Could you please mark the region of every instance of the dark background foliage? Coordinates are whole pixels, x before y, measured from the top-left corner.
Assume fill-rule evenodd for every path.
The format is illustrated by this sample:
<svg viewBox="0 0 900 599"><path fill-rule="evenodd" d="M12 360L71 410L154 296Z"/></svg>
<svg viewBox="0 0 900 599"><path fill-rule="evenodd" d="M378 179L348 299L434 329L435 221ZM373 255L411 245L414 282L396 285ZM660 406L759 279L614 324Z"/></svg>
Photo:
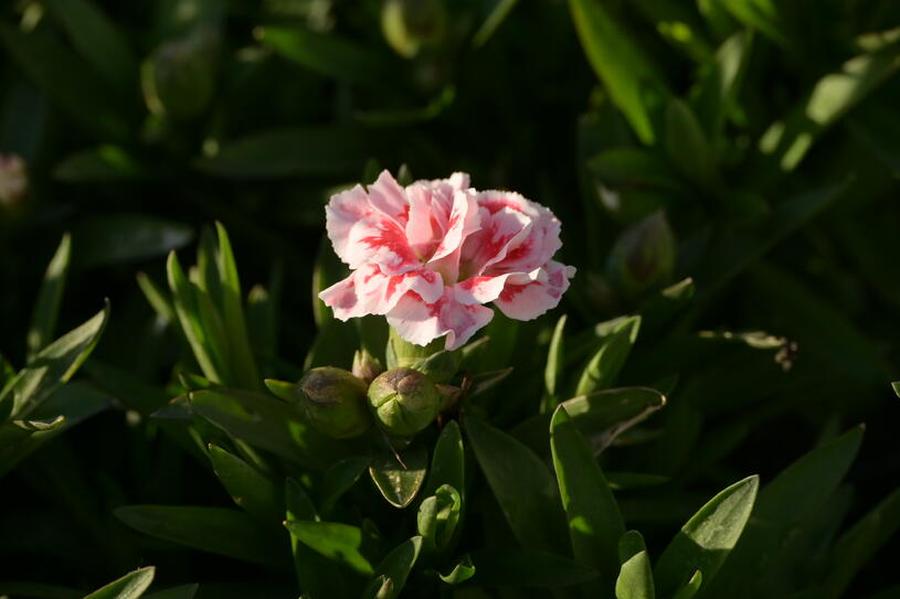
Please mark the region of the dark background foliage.
<svg viewBox="0 0 900 599"><path fill-rule="evenodd" d="M900 369L900 130L899 5L889 0L804 0L782 4L777 22L726 11L719 2L605 1L601 4L624 36L649 57L666 89L657 103L645 89L655 139L650 144L632 129L603 66L587 59L567 2L446 1L442 20L427 11L439 2L414 3L442 34L405 59L384 39L381 2L326 0L95 2L114 28L94 31L58 1L7 2L0 11L0 152L20 155L27 163L29 192L0 208L0 349L11 364L24 364L27 327L43 273L64 231L72 232L73 254L58 330L68 330L111 300L111 321L92 359L158 387L172 380L172 366L184 353L174 332L162 328L134 280L140 270L162 284L167 251L191 247L201 226L220 220L232 236L245 290L258 283L278 290L278 353L286 371L298 372L316 333L309 285L322 244L324 204L333 191L403 164L417 178L438 178L463 169L477 188L509 188L551 207L564 223L562 259L580 270L563 306L573 331L639 308L655 288L691 275L698 286L694 306L675 323L645 329L622 380L645 385L682 372L663 417L667 432L636 458L681 482L659 492L659 509L634 502L633 514L648 524L648 545L658 544L711 493L738 477L757 471L765 482L810 447L864 421L867 437L845 487L845 521L853 522L898 485L900 466L895 429L900 410L889 386ZM3 479L0 512L0 579L32 580L90 589L150 560L158 566L158 581L259 582L266 570L198 553L173 553L125 528L110 513L114 506L139 503L231 505L212 474L139 417L126 397L115 406L49 444ZM860 34L886 32L876 61L849 75L851 93L825 93L835 116L822 126L799 122L811 145L795 165L757 147L773 123L792 113L825 78L868 49ZM622 232L662 208L677 240L677 266L647 288L631 294L616 277L609 252ZM744 30L753 41L741 64L741 82L722 104L722 127L708 126L703 93L720 43ZM790 368L739 343L720 351L686 344L695 330L764 331L785 338ZM549 321L521 327L514 361L522 387L542 368ZM900 549L895 538L857 576L859 596L898 582L890 560ZM535 410L540 397L519 398L508 381L492 407L495 422L511 426ZM710 138L698 147L669 101L683 98ZM646 153L617 170L596 158L617 147ZM713 183L690 170L705 159L714 164ZM665 27L672 21L688 23L688 42ZM813 208L798 217L796 198L810 197ZM87 368L87 376L103 388L103 373Z"/></svg>

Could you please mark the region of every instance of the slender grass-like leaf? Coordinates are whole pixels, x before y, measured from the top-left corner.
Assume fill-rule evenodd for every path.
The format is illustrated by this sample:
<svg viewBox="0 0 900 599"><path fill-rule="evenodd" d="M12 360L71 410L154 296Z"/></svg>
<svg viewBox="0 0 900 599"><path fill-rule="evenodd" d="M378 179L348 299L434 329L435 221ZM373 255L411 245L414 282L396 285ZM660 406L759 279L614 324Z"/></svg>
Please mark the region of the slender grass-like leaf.
<svg viewBox="0 0 900 599"><path fill-rule="evenodd" d="M55 332L62 297L71 256L71 238L69 234L65 234L47 268L42 283L34 308L31 322L26 339L26 343L29 357L34 355L50 342Z"/></svg>
<svg viewBox="0 0 900 599"><path fill-rule="evenodd" d="M84 599L139 599L149 587L154 579L155 571L155 567L145 567L132 572L87 595Z"/></svg>
<svg viewBox="0 0 900 599"><path fill-rule="evenodd" d="M563 314L558 321L554 329L548 351L548 355L544 373L545 389L551 397L556 397L558 380L561 376L563 363L564 339L564 332L567 316Z"/></svg>
<svg viewBox="0 0 900 599"><path fill-rule="evenodd" d="M630 316L620 318L598 325L597 330L600 337L600 344L584 369L578 382L575 394L579 396L584 395L610 387L615 381L626 361L637 338L641 322L641 316Z"/></svg>
<svg viewBox="0 0 900 599"><path fill-rule="evenodd" d="M0 394L0 417L10 415L15 418L26 418L32 411L37 409L54 392L71 378L89 356L98 342L108 320L110 308L107 301L105 308L83 324L69 332L45 347L30 360L27 366L8 382Z"/></svg>
<svg viewBox="0 0 900 599"><path fill-rule="evenodd" d="M198 303L192 284L188 281L174 251L169 254L167 264L168 282L173 295L173 304L182 329L194 355L204 374L210 381L218 383L222 382L221 365L215 362L208 346L208 336L200 322Z"/></svg>
<svg viewBox="0 0 900 599"><path fill-rule="evenodd" d="M458 491L464 503L465 499L465 454L462 437L459 426L455 420L451 420L445 425L440 434L433 450L432 461L424 491L425 495L433 495L437 488L445 484L449 485Z"/></svg>
<svg viewBox="0 0 900 599"><path fill-rule="evenodd" d="M579 38L591 65L608 90L613 100L628 120L640 140L646 144L653 144L659 137L659 120L667 92L666 85L658 71L641 49L634 42L634 37L627 34L624 27L606 8L602 0L569 0L569 7Z"/></svg>
<svg viewBox="0 0 900 599"><path fill-rule="evenodd" d="M614 496L588 444L578 431L564 406L559 406L554 413L550 425L550 441L555 472L563 507L566 514L569 535L574 556L582 564L596 569L600 574L602 583L610 588L619 568L617 543L626 530Z"/></svg>
<svg viewBox="0 0 900 599"><path fill-rule="evenodd" d="M842 117L845 113L865 99L893 75L900 66L900 43L879 52L862 54L845 62L839 71L827 75L818 81L808 96L781 121L774 123L759 140L759 150L777 162L782 171L791 172L797 167L820 135Z"/></svg>

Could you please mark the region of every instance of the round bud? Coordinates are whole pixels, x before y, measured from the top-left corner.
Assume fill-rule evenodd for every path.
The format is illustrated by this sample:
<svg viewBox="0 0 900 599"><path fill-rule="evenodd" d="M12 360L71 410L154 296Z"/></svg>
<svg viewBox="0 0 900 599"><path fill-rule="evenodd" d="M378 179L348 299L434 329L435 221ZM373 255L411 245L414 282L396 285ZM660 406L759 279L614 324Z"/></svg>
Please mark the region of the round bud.
<svg viewBox="0 0 900 599"><path fill-rule="evenodd" d="M663 212L658 211L626 230L616 241L609 256L608 267L612 278L627 297L635 297L648 290L668 282L674 270L676 246L673 234Z"/></svg>
<svg viewBox="0 0 900 599"><path fill-rule="evenodd" d="M441 402L441 398L433 382L424 374L414 369L402 367L390 370L378 376L369 387L368 394L369 405L382 428L390 434L401 437L412 436L427 427L436 418Z"/></svg>
<svg viewBox="0 0 900 599"><path fill-rule="evenodd" d="M366 384L346 370L332 367L321 367L309 370L297 384L273 380L266 380L266 385L273 394L296 405L304 415L306 421L319 431L333 438L342 439L359 436L369 429L372 421L365 402Z"/></svg>

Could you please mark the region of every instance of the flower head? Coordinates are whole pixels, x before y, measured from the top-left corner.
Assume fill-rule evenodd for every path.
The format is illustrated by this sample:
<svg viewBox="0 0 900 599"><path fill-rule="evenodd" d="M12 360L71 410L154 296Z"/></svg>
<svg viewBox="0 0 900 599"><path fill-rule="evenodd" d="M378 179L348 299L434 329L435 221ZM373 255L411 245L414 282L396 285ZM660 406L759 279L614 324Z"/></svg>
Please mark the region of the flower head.
<svg viewBox="0 0 900 599"><path fill-rule="evenodd" d="M360 186L334 195L326 208L327 232L337 254L353 271L350 276L321 292L319 296L341 321L370 314L383 315L402 338L420 346L444 336L446 350L457 349L490 321L494 311L484 305L492 303L510 318L530 321L558 304L576 270L551 259L560 246L560 223L550 210L511 191L477 191L470 187L468 174L454 173L449 179L415 182L404 188L385 170L367 190Z"/></svg>

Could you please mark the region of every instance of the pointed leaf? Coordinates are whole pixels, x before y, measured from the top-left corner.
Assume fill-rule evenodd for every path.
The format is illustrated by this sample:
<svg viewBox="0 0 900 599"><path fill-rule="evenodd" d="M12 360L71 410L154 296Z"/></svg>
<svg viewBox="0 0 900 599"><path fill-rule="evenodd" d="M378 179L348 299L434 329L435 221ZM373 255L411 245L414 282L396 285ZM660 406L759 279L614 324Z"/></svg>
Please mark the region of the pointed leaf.
<svg viewBox="0 0 900 599"><path fill-rule="evenodd" d="M278 523L283 520L282 492L271 480L245 461L215 445L209 444L209 456L215 473L236 504L262 523Z"/></svg>
<svg viewBox="0 0 900 599"><path fill-rule="evenodd" d="M538 456L514 438L494 428L473 416L467 416L464 424L469 441L483 473L506 519L518 541L526 548L553 549L561 547L561 527L562 521L555 481L545 465Z"/></svg>
<svg viewBox="0 0 900 599"><path fill-rule="evenodd" d="M642 537L639 532L631 530L625 533L619 541L618 548L619 558L621 562L621 569L616 580L615 591L617 599L655 599L655 592L653 575L648 554Z"/></svg>
<svg viewBox="0 0 900 599"><path fill-rule="evenodd" d="M697 571L702 573L703 580L710 582L739 539L749 518L755 502L759 481L758 476L751 476L724 489L703 506L682 528L662 554L655 568L655 577L661 593L666 594L673 593L690 582L689 577Z"/></svg>
<svg viewBox="0 0 900 599"><path fill-rule="evenodd" d="M561 375L563 365L564 337L564 332L567 316L563 314L558 321L555 327L551 341L549 346L544 378L546 391L552 397L556 396L557 388L557 382Z"/></svg>
<svg viewBox="0 0 900 599"><path fill-rule="evenodd" d="M107 303L103 310L84 323L53 342L36 354L25 368L19 372L13 380L8 382L0 394L0 416L7 415L20 419L27 417L29 413L38 408L61 385L69 380L88 357L96 345L104 329L109 316L109 304Z"/></svg>
<svg viewBox="0 0 900 599"><path fill-rule="evenodd" d="M370 477L378 490L391 505L398 508L404 508L411 504L423 486L427 472L428 462L428 451L422 444L417 444L400 451L396 455L393 451L385 450L375 456L369 466Z"/></svg>
<svg viewBox="0 0 900 599"><path fill-rule="evenodd" d="M364 575L370 576L374 574L374 570L371 564L361 551L363 543L363 533L360 528L342 523L330 522L304 521L289 520L284 524L288 529L298 540L325 557L348 566L355 571Z"/></svg>
<svg viewBox="0 0 900 599"><path fill-rule="evenodd" d="M623 367L637 338L641 322L641 316L628 316L598 325L598 333L601 338L598 348L583 371L577 386L576 395L585 395L611 386Z"/></svg>
<svg viewBox="0 0 900 599"><path fill-rule="evenodd" d="M48 344L54 335L71 254L71 238L69 234L65 234L47 268L34 309L30 327L26 338L28 355L32 356Z"/></svg>
<svg viewBox="0 0 900 599"><path fill-rule="evenodd" d="M635 37L628 35L623 27L604 6L602 0L569 0L569 7L582 46L592 67L604 84L616 105L623 113L642 142L651 146L657 138L656 124L664 99L668 92L665 83L655 67L640 48L634 44Z"/></svg>
<svg viewBox="0 0 900 599"><path fill-rule="evenodd" d="M231 509L207 507L148 505L123 506L115 510L115 516L132 528L151 536L204 551L270 567L281 567L285 562L283 548L277 537L271 537L263 533L254 520L242 512Z"/></svg>
<svg viewBox="0 0 900 599"><path fill-rule="evenodd" d="M381 599L393 599L399 596L413 567L417 561L422 545L422 537L416 536L403 543L391 551L384 559L375 570L374 579L365 592L363 596ZM390 581L388 593L378 591L385 588L383 582L379 583L381 577Z"/></svg>
<svg viewBox="0 0 900 599"><path fill-rule="evenodd" d="M447 574L438 574L442 581L450 585L458 585L468 580L474 576L476 571L470 556L467 554L456 563L451 571Z"/></svg>
<svg viewBox="0 0 900 599"><path fill-rule="evenodd" d="M550 440L554 466L563 507L566 513L573 554L578 561L599 571L602 579L611 583L619 568L617 543L626 530L618 506L606 480L588 445L576 428L564 406L559 406L554 413L550 425Z"/></svg>
<svg viewBox="0 0 900 599"><path fill-rule="evenodd" d="M87 595L84 599L136 599L142 596L152 582L155 574L155 569L152 567L145 567L132 572Z"/></svg>

